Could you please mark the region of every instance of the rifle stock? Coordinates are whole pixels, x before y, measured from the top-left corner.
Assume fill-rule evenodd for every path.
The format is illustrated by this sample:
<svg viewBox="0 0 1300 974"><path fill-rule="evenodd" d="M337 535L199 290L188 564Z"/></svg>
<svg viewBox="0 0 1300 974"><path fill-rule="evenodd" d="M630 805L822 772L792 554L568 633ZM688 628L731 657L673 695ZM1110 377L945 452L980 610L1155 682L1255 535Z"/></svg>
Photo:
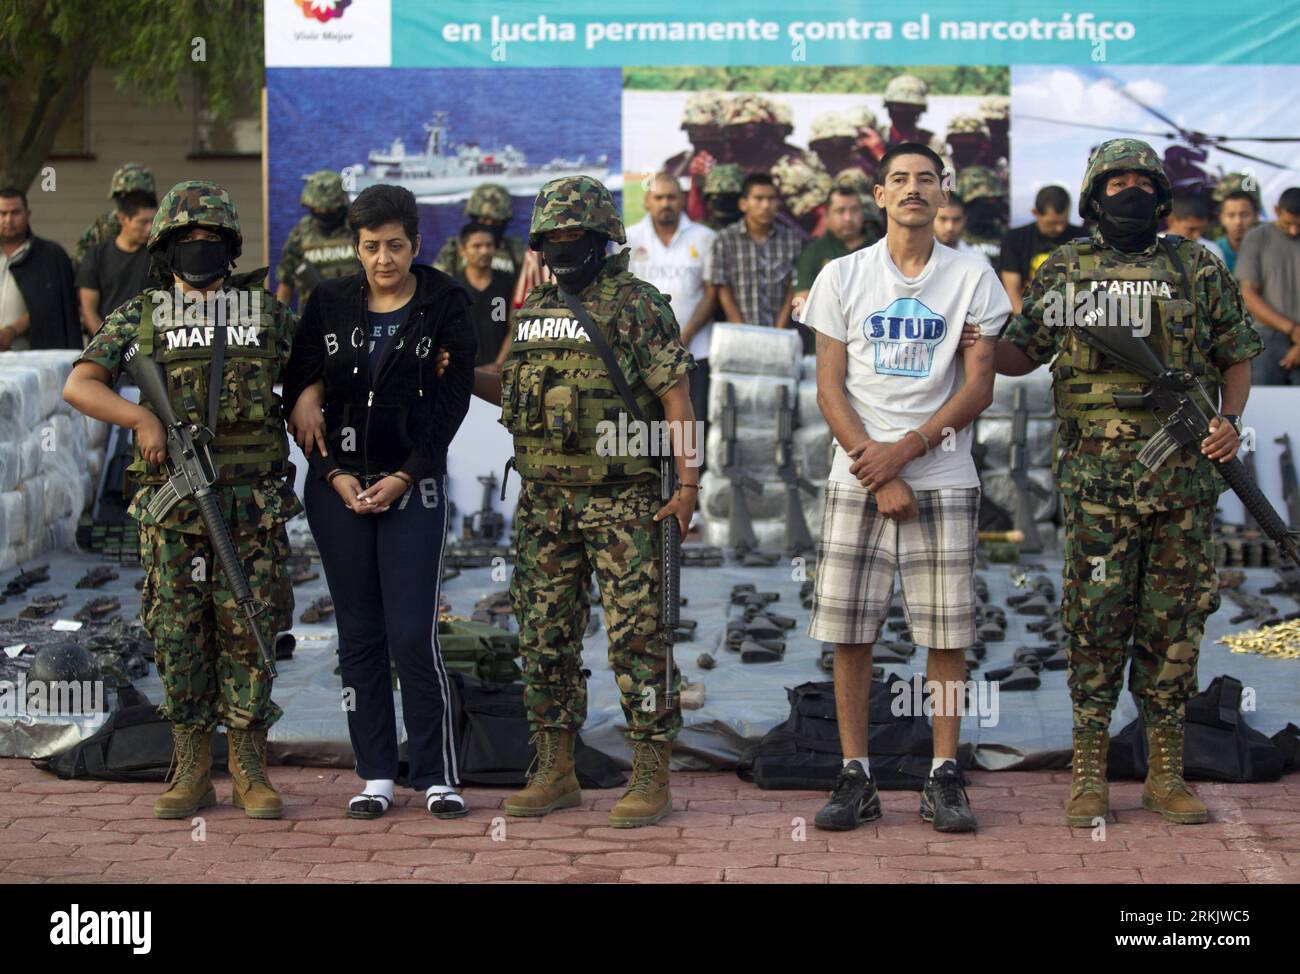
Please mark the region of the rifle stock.
<svg viewBox="0 0 1300 974"><path fill-rule="evenodd" d="M815 550L815 545L807 525L800 496L801 489L815 496L817 490L811 482L797 476L794 463L793 450L794 413L789 401L789 388L780 386L777 408L776 468L786 487L785 508L785 557L795 557Z"/></svg>
<svg viewBox="0 0 1300 974"><path fill-rule="evenodd" d="M1016 504L1013 518L1015 530L1022 533L1024 538L1019 547L1022 552L1033 554L1043 552L1043 544L1038 531L1033 502L1032 485L1028 475L1027 443L1028 439L1028 413L1026 388L1019 386L1013 393L1013 415L1009 457L1010 478L1016 489Z"/></svg>
<svg viewBox="0 0 1300 974"><path fill-rule="evenodd" d="M729 516L728 542L741 555L757 549L758 545L744 490L760 491L761 487L755 480L740 473L737 467L737 411L734 388L730 382L724 385L724 403L722 412L721 429L724 455L722 473L731 483L731 502Z"/></svg>

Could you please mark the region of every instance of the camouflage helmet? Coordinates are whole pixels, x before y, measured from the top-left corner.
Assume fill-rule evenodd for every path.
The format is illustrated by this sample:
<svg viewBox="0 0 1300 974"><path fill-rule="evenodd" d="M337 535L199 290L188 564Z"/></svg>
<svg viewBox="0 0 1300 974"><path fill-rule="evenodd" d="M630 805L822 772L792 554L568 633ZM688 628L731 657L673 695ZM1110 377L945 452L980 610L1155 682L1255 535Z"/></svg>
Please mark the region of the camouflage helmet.
<svg viewBox="0 0 1300 974"><path fill-rule="evenodd" d="M499 184L486 183L480 185L473 190L464 208L465 216L471 218L485 218L503 223L510 221L513 212L511 198L507 189Z"/></svg>
<svg viewBox="0 0 1300 974"><path fill-rule="evenodd" d="M854 191L864 198L873 198L873 181L864 169L857 167L849 167L838 172L833 179L833 187L842 188Z"/></svg>
<svg viewBox="0 0 1300 974"><path fill-rule="evenodd" d="M1257 210L1262 211L1262 203L1259 190L1258 179L1251 173L1243 173L1237 172L1225 174L1218 180L1212 192L1212 199L1216 205L1221 205L1230 194L1237 192L1246 192L1254 199Z"/></svg>
<svg viewBox="0 0 1300 974"><path fill-rule="evenodd" d="M740 194L746 174L744 170L739 165L727 163L715 165L711 168L705 179L703 186L703 193L707 196L711 195Z"/></svg>
<svg viewBox="0 0 1300 974"><path fill-rule="evenodd" d="M811 126L809 138L810 142L825 139L841 137L845 138L856 139L859 133L858 127L845 113L830 111L821 114L814 119Z"/></svg>
<svg viewBox="0 0 1300 974"><path fill-rule="evenodd" d="M859 136L867 130L878 130L878 120L874 112L864 104L850 109L842 113L849 122L854 125Z"/></svg>
<svg viewBox="0 0 1300 974"><path fill-rule="evenodd" d="M975 135L989 138L989 131L983 119L977 115L966 113L960 113L953 116L949 122L947 132L948 136L957 135Z"/></svg>
<svg viewBox="0 0 1300 974"><path fill-rule="evenodd" d="M340 175L332 170L320 170L307 177L300 199L301 205L322 212L331 212L347 207L349 203L348 196L344 189Z"/></svg>
<svg viewBox="0 0 1300 974"><path fill-rule="evenodd" d="M192 180L178 183L161 200L152 224L147 245L150 251L158 250L173 232L189 227L202 227L216 231L222 231L232 238L232 260L238 257L242 248L242 235L236 208L228 193L223 187L207 180Z"/></svg>
<svg viewBox="0 0 1300 974"><path fill-rule="evenodd" d="M779 124L776 110L772 101L762 95L754 93L742 93L734 97L727 103L723 124L729 126L754 123Z"/></svg>
<svg viewBox="0 0 1300 974"><path fill-rule="evenodd" d="M890 81L886 87L883 100L887 104L891 103L916 106L923 109L927 107L927 98L928 88L924 81L914 76L905 74L897 76Z"/></svg>
<svg viewBox="0 0 1300 974"><path fill-rule="evenodd" d="M726 108L726 103L722 94L712 91L697 91L690 94L685 103L681 124L682 129L697 126L722 126Z"/></svg>
<svg viewBox="0 0 1300 974"><path fill-rule="evenodd" d="M1005 187L995 171L989 168L980 166L970 166L963 169L956 177L954 189L963 202L968 204L981 198L1002 199L1008 195Z"/></svg>
<svg viewBox="0 0 1300 974"><path fill-rule="evenodd" d="M1128 171L1144 172L1153 177L1159 199L1156 216L1163 216L1171 210L1172 188L1159 157L1151 146L1143 141L1131 138L1118 138L1104 142L1095 148L1089 158L1081 186L1078 208L1081 217L1091 219L1090 205L1095 191L1102 186L1104 176L1115 172Z"/></svg>
<svg viewBox="0 0 1300 974"><path fill-rule="evenodd" d="M785 128L792 132L794 123L792 110L787 102L779 100L773 100L772 105L773 113L776 124Z"/></svg>
<svg viewBox="0 0 1300 974"><path fill-rule="evenodd" d="M555 179L542 186L535 201L528 237L530 249L540 250L542 235L553 230L576 227L592 230L619 244L627 242L622 219L611 193L603 184L591 176L577 175Z"/></svg>
<svg viewBox="0 0 1300 974"><path fill-rule="evenodd" d="M1010 110L1010 97L1003 95L989 95L979 101L976 113L985 120L1005 120L1009 118Z"/></svg>
<svg viewBox="0 0 1300 974"><path fill-rule="evenodd" d="M115 171L111 179L109 196L110 200L118 195L133 191L141 191L156 195L156 186L153 174L147 167L139 163L127 162Z"/></svg>
<svg viewBox="0 0 1300 974"><path fill-rule="evenodd" d="M804 152L782 156L772 167L770 173L777 189L791 213L797 217L803 217L826 202L832 187L832 181L820 159L813 153Z"/></svg>

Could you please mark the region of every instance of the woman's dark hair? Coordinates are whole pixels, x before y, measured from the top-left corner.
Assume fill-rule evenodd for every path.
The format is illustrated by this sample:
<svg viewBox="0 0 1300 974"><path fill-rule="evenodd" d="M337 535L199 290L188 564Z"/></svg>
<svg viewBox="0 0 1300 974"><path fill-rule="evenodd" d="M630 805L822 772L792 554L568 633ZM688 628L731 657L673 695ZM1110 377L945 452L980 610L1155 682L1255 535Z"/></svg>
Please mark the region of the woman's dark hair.
<svg viewBox="0 0 1300 974"><path fill-rule="evenodd" d="M390 222L399 222L413 247L419 232L419 213L414 195L404 187L389 185L376 185L367 188L358 195L349 208L347 216L347 225L356 244L358 242L361 229L373 230Z"/></svg>

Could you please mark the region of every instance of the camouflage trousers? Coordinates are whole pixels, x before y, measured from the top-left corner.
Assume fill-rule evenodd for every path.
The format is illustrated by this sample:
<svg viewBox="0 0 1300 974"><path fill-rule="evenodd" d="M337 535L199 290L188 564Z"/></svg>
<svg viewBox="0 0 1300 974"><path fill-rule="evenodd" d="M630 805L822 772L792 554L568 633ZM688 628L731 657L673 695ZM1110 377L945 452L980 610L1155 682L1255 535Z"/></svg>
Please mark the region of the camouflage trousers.
<svg viewBox="0 0 1300 974"><path fill-rule="evenodd" d="M243 609L238 605L206 535L190 534L154 526L140 527L142 567L147 571L142 601L142 619L153 640L165 697L160 712L171 722L211 729L222 723L228 728L270 727L283 713L271 699L272 683L263 670L261 656ZM292 627L293 593L284 564L290 548L283 523L270 528L232 527L236 553L255 597L269 606L257 620L269 648L273 648L276 633Z"/></svg>
<svg viewBox="0 0 1300 974"><path fill-rule="evenodd" d="M1186 702L1198 691L1197 662L1205 621L1219 606L1212 533L1214 503L1147 513L1096 504L1065 496L1066 529L1062 621L1068 637L1069 679L1075 727L1106 729L1123 685L1124 664L1131 654L1129 686L1146 726L1182 724Z"/></svg>
<svg viewBox="0 0 1300 974"><path fill-rule="evenodd" d="M673 740L681 730L680 700L674 692L671 706L665 706L666 645L659 633L659 587L661 574L657 549L658 525L651 519L661 505L655 485L643 482L615 487L565 488L525 481L515 516L516 561L511 583L512 602L520 630L525 705L531 729L579 729L587 714L586 672L582 667L582 640L589 616L588 581L595 570L608 636L608 657L615 674L630 740Z"/></svg>

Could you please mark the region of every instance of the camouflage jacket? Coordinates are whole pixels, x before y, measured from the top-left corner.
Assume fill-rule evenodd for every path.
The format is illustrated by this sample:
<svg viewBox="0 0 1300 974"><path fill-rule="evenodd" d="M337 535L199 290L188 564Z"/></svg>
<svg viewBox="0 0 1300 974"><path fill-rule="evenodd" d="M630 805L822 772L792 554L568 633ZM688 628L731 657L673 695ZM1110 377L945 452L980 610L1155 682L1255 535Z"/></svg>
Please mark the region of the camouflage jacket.
<svg viewBox="0 0 1300 974"><path fill-rule="evenodd" d="M511 236L505 236L493 259L492 269L502 271L517 277L524 265L526 248L523 239ZM454 277L461 276L464 268L459 249L459 237L454 237L446 241L433 260L433 267Z"/></svg>
<svg viewBox="0 0 1300 974"><path fill-rule="evenodd" d="M293 490L292 480L270 477L257 483L219 485L215 487L222 510L232 528L240 525L269 529L303 510ZM109 315L78 360L99 365L110 372L115 382L122 370L122 354L139 333L142 316L153 309L153 290L146 290ZM189 534L207 533L194 502L178 502L159 523L152 520L146 510L156 488L144 485L136 494L127 512L144 527L157 526ZM276 379L282 373L288 359L297 321L291 310L251 282L238 277L229 282L260 293L259 300L271 309L272 333L260 340L274 344ZM238 381L235 367L228 358L225 370L228 383ZM249 275L259 279L265 270Z"/></svg>
<svg viewBox="0 0 1300 974"><path fill-rule="evenodd" d="M1145 443L1142 439L1071 437L1061 429L1058 481L1062 493L1095 503L1150 512L1214 502L1225 486L1203 454L1189 450L1178 451L1152 473L1136 459ZM1221 373L1235 363L1250 359L1263 349L1245 308L1235 279L1218 259L1207 253L1199 255L1193 288L1195 292L1195 341L1205 356ZM1039 268L1024 299L1021 313L1010 318L1000 337L1025 352L1037 364L1048 364L1063 350L1066 328L1052 327L1044 318L1048 293L1065 294L1068 273L1066 249L1058 247ZM1129 265L1155 259L1157 244L1135 256L1107 247L1095 230L1092 239L1102 258ZM1185 240L1178 251L1190 267L1187 248L1199 246Z"/></svg>

